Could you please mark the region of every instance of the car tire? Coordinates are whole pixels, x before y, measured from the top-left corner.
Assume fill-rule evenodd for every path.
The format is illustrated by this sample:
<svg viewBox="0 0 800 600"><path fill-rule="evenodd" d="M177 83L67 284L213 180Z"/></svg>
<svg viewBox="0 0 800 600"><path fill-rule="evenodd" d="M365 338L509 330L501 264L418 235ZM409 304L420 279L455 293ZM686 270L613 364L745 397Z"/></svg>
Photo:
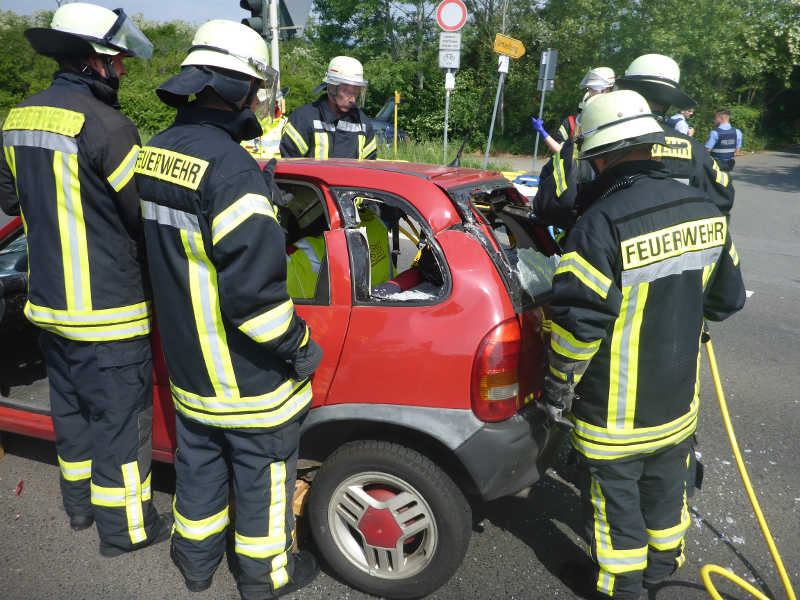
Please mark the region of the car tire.
<svg viewBox="0 0 800 600"><path fill-rule="evenodd" d="M308 506L309 522L313 538L324 560L345 582L365 592L391 599L419 598L431 593L447 582L462 562L470 539L472 522L470 506L460 490L448 475L428 458L416 451L398 444L383 441L366 440L347 443L337 450L325 461L313 481Z"/></svg>

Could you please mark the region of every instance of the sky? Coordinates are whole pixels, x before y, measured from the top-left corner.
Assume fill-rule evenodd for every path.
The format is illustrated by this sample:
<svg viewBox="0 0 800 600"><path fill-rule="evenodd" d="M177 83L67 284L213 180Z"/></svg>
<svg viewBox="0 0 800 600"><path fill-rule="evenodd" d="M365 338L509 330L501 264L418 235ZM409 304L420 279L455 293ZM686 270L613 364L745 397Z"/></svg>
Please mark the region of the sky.
<svg viewBox="0 0 800 600"><path fill-rule="evenodd" d="M193 23L199 24L211 19L218 18L229 19L238 21L250 14L239 6L239 0L91 0L92 3L98 4L112 9L121 7L129 14L142 13L147 21L168 21L178 19ZM0 10L8 10L21 14L31 14L38 10L56 10L57 4L56 0L0 0Z"/></svg>

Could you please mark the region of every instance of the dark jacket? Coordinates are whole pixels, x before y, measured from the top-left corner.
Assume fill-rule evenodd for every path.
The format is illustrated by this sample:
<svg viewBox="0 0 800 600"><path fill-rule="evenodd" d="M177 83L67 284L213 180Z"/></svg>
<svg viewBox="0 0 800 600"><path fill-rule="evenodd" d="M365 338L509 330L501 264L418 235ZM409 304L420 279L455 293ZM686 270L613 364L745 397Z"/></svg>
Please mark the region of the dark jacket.
<svg viewBox="0 0 800 600"><path fill-rule="evenodd" d="M315 101L300 107L290 114L281 139L280 148L281 157L286 158L310 157L322 160L332 158L377 159L377 143L374 131L369 119L362 110L355 108L341 117L336 116L327 103L327 97L324 96Z"/></svg>
<svg viewBox="0 0 800 600"><path fill-rule="evenodd" d="M175 123L143 147L136 166L136 177L142 200L145 236L162 341L176 409L189 419L217 427L271 429L288 424L303 415L312 401L309 379L294 381L293 364L308 346L310 331L298 316L287 293L285 241L269 196L271 189L254 159L239 144L244 130L255 117L249 110L239 113L207 109L190 104L180 108Z"/></svg>
<svg viewBox="0 0 800 600"><path fill-rule="evenodd" d="M116 91L88 76L58 71L51 86L12 109L3 127L3 155L0 159L0 205L7 214L23 214L29 252L30 281L25 316L38 326L70 339L85 341L109 341L144 336L150 332L150 302L140 244L141 234L138 196L132 174L140 143L135 126L116 109Z"/></svg>
<svg viewBox="0 0 800 600"><path fill-rule="evenodd" d="M565 381L576 381L574 447L590 460L617 460L655 451L678 443L695 432L699 400L697 377L702 320L721 320L743 307L746 295L739 268L739 258L727 227L727 219L701 191L673 181L661 164L651 161L623 163L605 172L600 179L608 188L587 210L567 236L564 253L554 276L553 287L550 373Z"/></svg>

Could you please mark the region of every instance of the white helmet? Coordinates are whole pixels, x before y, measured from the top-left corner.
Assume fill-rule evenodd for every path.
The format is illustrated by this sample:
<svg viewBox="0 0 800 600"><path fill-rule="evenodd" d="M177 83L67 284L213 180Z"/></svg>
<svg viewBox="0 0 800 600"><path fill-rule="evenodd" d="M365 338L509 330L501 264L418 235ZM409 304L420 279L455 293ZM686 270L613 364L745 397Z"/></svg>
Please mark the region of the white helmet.
<svg viewBox="0 0 800 600"><path fill-rule="evenodd" d="M211 20L200 26L195 34L189 53L180 66L210 66L230 70L258 79L267 79L276 72L269 65L269 57L266 43L262 37L252 29L237 22L226 20Z"/></svg>
<svg viewBox="0 0 800 600"><path fill-rule="evenodd" d="M671 58L663 55L655 54L646 54L635 59L629 66L622 77L618 78L616 82L618 88L637 91L650 101L667 107L671 105L680 108L692 106L696 103L679 88L680 70L678 64Z"/></svg>
<svg viewBox="0 0 800 600"><path fill-rule="evenodd" d="M337 56L332 59L329 64L328 69L323 80L326 83L332 85L353 85L361 87L366 87L368 83L364 78L363 73L363 67L360 61L354 58L346 56Z"/></svg>
<svg viewBox="0 0 800 600"><path fill-rule="evenodd" d="M579 159L591 158L626 147L640 145L665 144L665 138L662 128L650 111L647 101L638 93L628 90L621 90L594 96L583 111L581 121L582 131L579 137L581 145Z"/></svg>
<svg viewBox="0 0 800 600"><path fill-rule="evenodd" d="M94 53L113 56L121 53L140 58L150 58L153 51L153 45L148 39L121 9L112 10L92 4L80 2L73 2L60 6L54 13L50 28L32 28L25 31L26 36L37 53L56 58L66 57L84 58Z"/></svg>
<svg viewBox="0 0 800 600"><path fill-rule="evenodd" d="M613 87L615 80L615 73L611 68L605 67L597 67L589 70L579 85L580 88L588 88L597 91L602 91Z"/></svg>

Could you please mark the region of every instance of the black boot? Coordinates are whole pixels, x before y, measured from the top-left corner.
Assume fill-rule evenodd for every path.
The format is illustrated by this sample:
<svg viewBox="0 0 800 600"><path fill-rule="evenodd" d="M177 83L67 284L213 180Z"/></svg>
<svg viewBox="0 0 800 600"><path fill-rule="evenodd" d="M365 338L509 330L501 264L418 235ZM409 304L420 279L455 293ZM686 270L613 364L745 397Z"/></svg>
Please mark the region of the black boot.
<svg viewBox="0 0 800 600"><path fill-rule="evenodd" d="M149 538L141 543L137 544L130 548L123 548L104 542L101 539L99 549L100 554L105 557L115 557L163 542L170 538L174 518L171 512L159 516Z"/></svg>
<svg viewBox="0 0 800 600"><path fill-rule="evenodd" d="M242 600L271 600L297 591L312 582L319 572L320 568L315 558L310 552L303 551L293 555L294 559L294 568L292 576L287 584L273 591L266 591L263 584L256 585L239 583L238 586Z"/></svg>
<svg viewBox="0 0 800 600"><path fill-rule="evenodd" d="M213 578L213 573L207 577L199 577L191 573L189 569L184 565L179 552L175 547L174 542L170 546L170 558L182 575L187 589L191 592L201 592L207 590L211 585Z"/></svg>
<svg viewBox="0 0 800 600"><path fill-rule="evenodd" d="M75 531L80 531L91 527L94 522L94 518L93 514L89 513L84 513L80 514L69 515L70 527Z"/></svg>

